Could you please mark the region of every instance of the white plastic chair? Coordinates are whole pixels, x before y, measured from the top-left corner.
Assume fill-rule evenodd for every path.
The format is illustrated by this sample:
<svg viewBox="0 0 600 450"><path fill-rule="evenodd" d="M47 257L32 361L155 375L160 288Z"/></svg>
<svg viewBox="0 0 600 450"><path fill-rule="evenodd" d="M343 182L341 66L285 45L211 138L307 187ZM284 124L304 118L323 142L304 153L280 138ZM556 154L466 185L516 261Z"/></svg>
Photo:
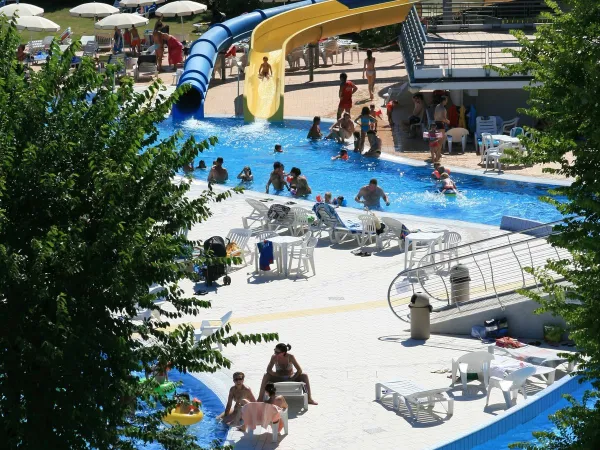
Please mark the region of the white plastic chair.
<svg viewBox="0 0 600 450"><path fill-rule="evenodd" d="M486 119L481 116L476 118L476 129L474 137L476 145L480 145L480 153L483 154L483 150L482 147L483 141L482 137L484 133L493 134L497 134L498 131L496 117L494 116L490 116Z"/></svg>
<svg viewBox="0 0 600 450"><path fill-rule="evenodd" d="M214 334L223 328L224 328L231 318L232 314L232 311L230 311L219 319L207 320L202 320L200 329L196 329L194 332L195 343L210 336ZM221 342L217 342L216 345L221 352L223 349Z"/></svg>
<svg viewBox="0 0 600 450"><path fill-rule="evenodd" d="M452 128L445 133L448 139L448 152L452 154L452 144L455 140L456 142L461 141L462 151L464 154L466 150L467 140L469 133L468 129L461 128Z"/></svg>
<svg viewBox="0 0 600 450"><path fill-rule="evenodd" d="M381 221L385 226L384 233L380 237L383 243L387 240L391 244L391 240L397 240L400 251L404 246L404 239L402 239L402 223L395 219L388 217L381 217Z"/></svg>
<svg viewBox="0 0 600 450"><path fill-rule="evenodd" d="M510 130L514 127L517 127L518 123L520 119L519 117L516 117L512 119L504 122L503 125L502 130L502 134L508 134Z"/></svg>
<svg viewBox="0 0 600 450"><path fill-rule="evenodd" d="M360 234L356 234L357 243L360 247L364 247L368 242L369 244L373 242L373 239L375 239L377 249L379 250L383 247L382 242L380 238L376 233L376 224L375 217L371 214L366 214L360 215L358 217L362 224L362 230Z"/></svg>
<svg viewBox="0 0 600 450"><path fill-rule="evenodd" d="M489 148L486 152L485 159L485 170L487 173L489 161L493 163L493 167L499 171L501 171L501 159L504 155L504 149L510 145L504 143L496 147Z"/></svg>
<svg viewBox="0 0 600 450"><path fill-rule="evenodd" d="M337 61L339 50L339 45L337 39L330 39L324 43L321 49L320 54L321 58L323 59L324 65L327 65L327 60L331 58L331 62L333 65L333 56L335 56Z"/></svg>
<svg viewBox="0 0 600 450"><path fill-rule="evenodd" d="M460 375L463 391L466 392L467 388L467 379L468 373L474 373L481 374L483 378L483 385L486 390L489 382L489 370L491 362L495 356L486 351L468 353L460 357L456 360L452 359L452 388Z"/></svg>
<svg viewBox="0 0 600 450"><path fill-rule="evenodd" d="M247 256L250 256L252 262L252 250L249 245L249 241L252 236L252 230L243 228L232 228L229 232L226 238L226 243L233 242L239 247L239 251L234 252L228 256L236 257L240 257L244 261L244 265L248 264L246 260Z"/></svg>
<svg viewBox="0 0 600 450"><path fill-rule="evenodd" d="M520 390L525 400L528 397L525 389L525 385L528 378L534 375L536 371L536 367L525 367L508 374L504 379L494 376L490 377L487 395L486 405L488 407L490 395L492 388L497 388L501 390L505 399L507 409L511 408L517 401L517 394Z"/></svg>
<svg viewBox="0 0 600 450"><path fill-rule="evenodd" d="M318 238L314 237L309 237L309 239L300 246L293 246L288 256L289 260L289 265L288 270L291 270L294 259L298 259L297 274L301 274L300 268L304 265L304 273L309 271L308 264L309 262L314 276L316 273L314 259L314 250L318 242ZM310 232L306 234L310 235Z"/></svg>
<svg viewBox="0 0 600 450"><path fill-rule="evenodd" d="M246 202L253 208L252 212L246 217L242 217L243 227L249 230L250 226L255 224L253 223L259 222L261 227L267 230L269 229L268 224L269 224L268 213L269 208L263 203L257 200L249 198L245 198ZM249 225L248 221L251 221L251 224Z"/></svg>
<svg viewBox="0 0 600 450"><path fill-rule="evenodd" d="M457 232L452 232L445 230L442 240L443 248L442 252L448 261L448 269L450 266L450 260L453 256L458 258L458 251L457 249L462 239L461 235ZM457 259L454 263L458 263Z"/></svg>
<svg viewBox="0 0 600 450"><path fill-rule="evenodd" d="M292 221L290 225L289 224L290 234L298 236L304 233L310 227L308 219L312 212L304 208L298 207L292 207L288 215L292 217Z"/></svg>
<svg viewBox="0 0 600 450"><path fill-rule="evenodd" d="M251 408L255 408L262 409L264 414L270 410L270 412L274 412L273 408L277 408L273 405L268 403L258 402L253 403L248 403L242 407L242 416L244 418L245 410ZM288 420L288 409L284 409L279 411L280 420L282 421L285 434L287 435L289 431ZM272 422L270 423L272 435L272 442L275 443L278 441L279 431L279 421L277 422ZM254 431L251 427L248 431L251 438L253 437Z"/></svg>

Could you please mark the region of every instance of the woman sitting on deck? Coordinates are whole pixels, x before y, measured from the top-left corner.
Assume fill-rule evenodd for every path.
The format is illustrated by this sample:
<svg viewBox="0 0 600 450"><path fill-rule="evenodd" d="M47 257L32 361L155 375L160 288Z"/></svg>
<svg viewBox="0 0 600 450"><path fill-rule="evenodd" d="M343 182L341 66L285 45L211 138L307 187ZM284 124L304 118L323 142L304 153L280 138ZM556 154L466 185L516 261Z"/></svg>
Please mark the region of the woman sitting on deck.
<svg viewBox="0 0 600 450"><path fill-rule="evenodd" d="M302 372L302 370L294 356L287 352L292 348L289 344L278 343L274 349L274 353L269 362L266 372L263 377L258 399L260 400L264 399L265 390L267 383L286 382L286 381L305 382L308 396L308 403L314 405L319 404L313 400L309 380L308 375ZM272 370L275 366L275 371ZM296 371L294 374L294 368Z"/></svg>

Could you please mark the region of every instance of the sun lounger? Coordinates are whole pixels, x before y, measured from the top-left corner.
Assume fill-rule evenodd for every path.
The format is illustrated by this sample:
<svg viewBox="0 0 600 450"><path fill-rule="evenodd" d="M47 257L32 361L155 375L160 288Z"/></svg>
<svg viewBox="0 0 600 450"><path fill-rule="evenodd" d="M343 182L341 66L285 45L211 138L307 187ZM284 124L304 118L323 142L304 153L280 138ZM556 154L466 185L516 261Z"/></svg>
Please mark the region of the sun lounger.
<svg viewBox="0 0 600 450"><path fill-rule="evenodd" d="M153 77L158 74L157 64L157 60L156 55L141 55L138 57L137 64L135 70L134 77L137 82L141 77Z"/></svg>
<svg viewBox="0 0 600 450"><path fill-rule="evenodd" d="M535 369L534 375L540 377L548 385L554 384L555 379L556 369L552 367L536 365L527 362L521 361L511 357L505 356L494 355L494 359L491 363L489 372L491 377L503 378L509 374L526 367L531 367Z"/></svg>
<svg viewBox="0 0 600 450"><path fill-rule="evenodd" d="M380 401L385 395L393 395L393 405L395 409L399 409L399 402L401 397L412 418L413 417L419 422L419 413L422 406L426 405L431 408L437 402L447 402L447 413L448 417L453 415L454 400L448 396L447 392L450 388L426 389L407 379L399 379L393 381L376 383L376 401Z"/></svg>
<svg viewBox="0 0 600 450"><path fill-rule="evenodd" d="M207 320L203 320L201 323L201 328L194 331L194 337L196 342L211 336L219 331L225 327L231 318L232 314L232 310L223 316L219 319ZM222 345L219 341L217 344L218 349L221 351L223 350Z"/></svg>
<svg viewBox="0 0 600 450"><path fill-rule="evenodd" d="M276 390L277 394L282 395L286 400L289 398L294 398L303 397L303 405L305 410L309 409L308 408L308 396L305 383L303 382L278 382L274 383Z"/></svg>
<svg viewBox="0 0 600 450"><path fill-rule="evenodd" d="M320 222L321 226L329 231L330 239L332 243L342 243L346 238L350 237L354 239L358 236L362 235L362 223L350 219L342 220L332 206L324 203L318 203L312 208Z"/></svg>

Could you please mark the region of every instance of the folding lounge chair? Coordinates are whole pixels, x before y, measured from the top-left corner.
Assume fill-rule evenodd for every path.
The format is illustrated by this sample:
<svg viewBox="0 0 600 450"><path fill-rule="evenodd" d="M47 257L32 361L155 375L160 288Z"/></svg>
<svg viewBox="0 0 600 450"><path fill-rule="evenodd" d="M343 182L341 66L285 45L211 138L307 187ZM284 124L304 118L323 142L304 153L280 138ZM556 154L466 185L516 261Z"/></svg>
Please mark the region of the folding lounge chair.
<svg viewBox="0 0 600 450"><path fill-rule="evenodd" d="M249 244L249 241L252 236L252 232L250 229L240 228L232 228L226 237L226 242L227 244L231 242L236 244L240 249L229 256L236 257L240 257L244 262L244 266L248 265L247 258L250 255L250 262L252 262L252 250Z"/></svg>
<svg viewBox="0 0 600 450"><path fill-rule="evenodd" d="M399 409L399 402L401 397L412 418L416 418L417 422L419 421L419 413L422 406L426 405L432 408L436 402L447 402L447 407L446 411L448 417L453 416L454 400L448 396L447 391L451 388L426 389L407 379L400 379L392 381L376 383L376 401L380 401L385 395L393 395L393 405L395 409Z"/></svg>
<svg viewBox="0 0 600 450"><path fill-rule="evenodd" d="M269 209L265 204L255 199L247 198L246 201L253 209L251 213L248 216L242 217L243 227L247 229L254 225L256 222L260 223L260 228L268 230L269 229L268 225L270 221L268 217L268 213ZM251 221L250 223L247 221Z"/></svg>
<svg viewBox="0 0 600 450"><path fill-rule="evenodd" d="M493 345L488 346L488 352L492 354L503 354L535 365L551 367L555 368L562 364L567 364L566 371L571 372L575 369L575 364L565 358L558 356L557 352L549 349L532 346L527 345L523 347L515 349L504 348Z"/></svg>
<svg viewBox="0 0 600 450"><path fill-rule="evenodd" d="M194 332L195 343L201 340L211 336L217 332L225 327L231 318L232 314L232 311L230 311L219 319L211 320L202 320L200 329L196 329ZM217 346L221 352L223 350L221 342L216 342Z"/></svg>
<svg viewBox="0 0 600 450"><path fill-rule="evenodd" d="M137 64L135 70L134 77L137 82L141 77L153 77L158 74L157 64L157 60L156 55L141 55L138 57Z"/></svg>
<svg viewBox="0 0 600 450"><path fill-rule="evenodd" d="M299 398L299 397L303 399L303 406L306 411L308 408L308 396L305 383L303 382L278 382L274 384L277 394L282 395L286 400L289 398Z"/></svg>
<svg viewBox="0 0 600 450"><path fill-rule="evenodd" d="M342 220L337 213L334 208L327 204L323 203L317 203L313 208L313 210L322 224L329 232L330 239L332 243L342 243L346 238L350 237L354 239L358 235L362 234L362 224L350 219L346 220Z"/></svg>

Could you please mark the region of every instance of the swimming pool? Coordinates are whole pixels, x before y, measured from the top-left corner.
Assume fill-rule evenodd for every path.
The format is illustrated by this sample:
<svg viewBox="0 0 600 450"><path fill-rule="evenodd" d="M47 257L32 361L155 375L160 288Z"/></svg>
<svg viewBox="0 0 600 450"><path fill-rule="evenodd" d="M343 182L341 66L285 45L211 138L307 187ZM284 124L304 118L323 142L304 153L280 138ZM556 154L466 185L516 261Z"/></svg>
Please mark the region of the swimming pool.
<svg viewBox="0 0 600 450"><path fill-rule="evenodd" d="M183 385L177 388L177 393L188 393L191 399L195 397L202 401L202 410L204 414L203 420L194 425L188 427L189 432L197 438L196 443L204 448L211 448L215 440L219 441L222 444L226 437L228 429L222 422L216 420L216 417L223 412L224 406L216 394L204 385L201 381L189 374L183 374L175 370L169 371L169 380L176 382L183 381ZM137 449L144 450L158 450L164 448L156 442L148 445L139 445Z"/></svg>
<svg viewBox="0 0 600 450"><path fill-rule="evenodd" d="M287 120L282 124L256 122L245 125L241 119L227 118L210 118L200 121L193 119L178 122L169 117L158 127L163 138L180 129L186 137L192 135L200 140L215 135L219 138L219 144L199 156L195 162L195 167L202 158L210 168L213 160L220 156L224 158L224 165L228 170L230 179L225 185L233 187L239 184L237 176L245 165L251 166L255 182L243 183L247 189L265 193L266 184L274 162L279 161L285 165L286 172L297 166L307 178L313 194L307 198L312 200L330 190L334 196L342 195L347 199L349 207L361 208L354 198L359 189L375 177L390 198L390 207L383 206L383 211L466 221L499 226L502 216L507 215L548 222L560 219L561 215L554 207L539 200L539 195L545 195L551 186L460 174L451 174L462 195L453 198L439 194L435 183L431 178L431 168L410 166L380 159L362 157L350 151L350 161L331 161L331 157L339 153L342 146L332 140L310 141L306 139L309 123L297 120ZM196 169L192 174L197 178L206 180L209 171ZM292 197L287 191L275 193L271 190L269 196ZM273 150L276 143L283 145L284 152L275 154Z"/></svg>
<svg viewBox="0 0 600 450"><path fill-rule="evenodd" d="M556 428L548 416L565 407L570 406L570 404L566 399L562 398L551 407L545 410L533 419L525 423L512 428L510 432L505 433L481 445L472 448L472 450L487 450L491 449L498 450L509 450L509 444L519 442L527 442L531 444L539 444L539 441L531 435L535 431L548 431L552 430L556 431ZM575 391L570 394L580 403L586 390L593 389L590 382L583 384ZM589 399L587 406L592 407L596 399Z"/></svg>

